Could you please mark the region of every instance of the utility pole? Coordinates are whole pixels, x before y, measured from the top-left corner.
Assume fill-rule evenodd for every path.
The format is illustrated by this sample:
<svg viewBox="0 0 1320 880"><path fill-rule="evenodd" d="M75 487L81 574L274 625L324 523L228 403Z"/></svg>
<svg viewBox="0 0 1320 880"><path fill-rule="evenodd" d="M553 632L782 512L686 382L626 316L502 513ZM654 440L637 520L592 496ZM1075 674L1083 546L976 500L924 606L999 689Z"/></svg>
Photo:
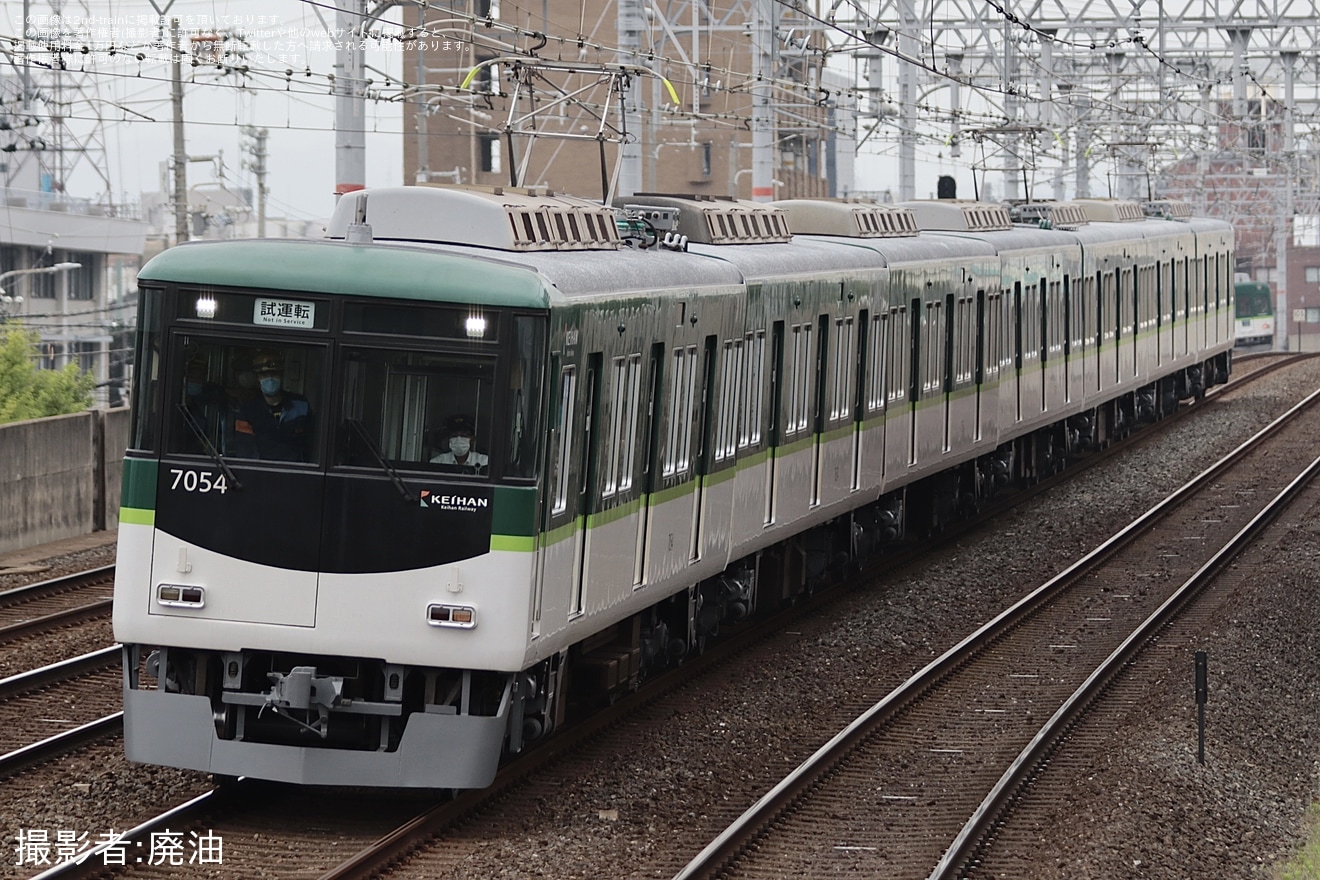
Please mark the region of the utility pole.
<svg viewBox="0 0 1320 880"><path fill-rule="evenodd" d="M176 244L186 242L189 238L188 222L187 159L184 140L183 97L180 24L179 18L171 18L173 128L174 150L174 201L176 232Z"/></svg>
<svg viewBox="0 0 1320 880"><path fill-rule="evenodd" d="M366 20L366 0L336 0L336 59L334 65L335 77L333 88L335 103L336 197L365 188L365 118L363 25Z"/></svg>
<svg viewBox="0 0 1320 880"><path fill-rule="evenodd" d="M917 36L920 23L913 0L898 0L899 26L897 37L897 49L905 58L898 62L899 114L899 201L912 200L916 195L917 68L905 59L918 55L920 51Z"/></svg>
<svg viewBox="0 0 1320 880"><path fill-rule="evenodd" d="M1280 178L1283 189L1279 203L1279 209L1282 215L1276 231L1276 270L1275 350L1287 350L1287 328L1290 315L1288 311L1288 256L1291 243L1294 208L1294 176L1293 171L1295 96L1295 83L1296 63L1300 54L1297 50L1287 48L1280 53L1285 72L1285 101L1282 137L1282 171ZM1301 349L1301 340L1299 327L1299 352Z"/></svg>
<svg viewBox="0 0 1320 880"><path fill-rule="evenodd" d="M770 81L776 69L775 56L775 7L772 0L752 0L753 21L752 30L752 50L753 80L751 88L752 101L752 197L754 201L768 202L775 198L774 176L775 122L772 101L772 85Z"/></svg>
<svg viewBox="0 0 1320 880"><path fill-rule="evenodd" d="M616 192L624 197L643 190L642 122L641 89L640 77L633 75L628 78L621 97L624 102L623 121L628 137L619 147L622 155ZM642 33L646 26L641 0L618 0L616 7L616 28L620 51L618 57L621 64L642 64L641 44Z"/></svg>
<svg viewBox="0 0 1320 880"><path fill-rule="evenodd" d="M242 132L253 140L249 146L252 157L249 167L257 177L257 206L258 216L257 238L266 238L266 201L268 189L266 183L267 166L266 161L268 154L267 149L268 129L244 126Z"/></svg>

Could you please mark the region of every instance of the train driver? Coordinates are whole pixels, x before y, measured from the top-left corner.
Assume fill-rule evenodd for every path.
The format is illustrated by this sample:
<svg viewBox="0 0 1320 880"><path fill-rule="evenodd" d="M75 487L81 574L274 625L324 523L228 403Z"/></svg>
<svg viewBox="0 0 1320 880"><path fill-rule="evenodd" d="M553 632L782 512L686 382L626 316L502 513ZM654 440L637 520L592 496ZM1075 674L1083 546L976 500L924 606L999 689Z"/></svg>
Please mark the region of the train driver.
<svg viewBox="0 0 1320 880"><path fill-rule="evenodd" d="M234 454L240 457L268 460L308 461L312 418L308 399L283 387L283 359L276 351L258 351L253 355L252 364L260 392L239 405L236 413Z"/></svg>
<svg viewBox="0 0 1320 880"><path fill-rule="evenodd" d="M448 438L448 450L431 458L431 463L469 468L478 473L488 466L488 456L473 449L475 438L475 431L470 419L462 415L456 415L447 420L445 427Z"/></svg>

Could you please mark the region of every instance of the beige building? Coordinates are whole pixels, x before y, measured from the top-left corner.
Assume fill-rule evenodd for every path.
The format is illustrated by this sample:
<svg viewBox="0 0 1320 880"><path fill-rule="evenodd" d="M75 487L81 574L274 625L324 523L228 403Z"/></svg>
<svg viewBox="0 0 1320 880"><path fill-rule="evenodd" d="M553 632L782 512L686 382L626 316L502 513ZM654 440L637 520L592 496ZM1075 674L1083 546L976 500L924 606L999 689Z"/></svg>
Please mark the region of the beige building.
<svg viewBox="0 0 1320 880"><path fill-rule="evenodd" d="M404 182L538 186L600 200L607 180L623 167L615 191L682 192L751 198L752 186L753 33L775 34L759 41L772 51L763 56L774 128L771 138L775 198L840 195L851 192L854 113L823 66L805 18L781 5L762 1L761 11L778 19L759 28L753 4L716 0L713 4L544 0L538 13L525 6L500 8L495 0L451 0L404 12L405 24L424 27L427 37L405 45L404 79L413 84L405 111ZM619 45L637 45L635 65L658 72L620 77ZM625 123L633 145L620 163L618 140ZM618 111L621 96L637 108L624 120ZM639 25L620 32L618 14ZM534 52L537 64L524 63Z"/></svg>

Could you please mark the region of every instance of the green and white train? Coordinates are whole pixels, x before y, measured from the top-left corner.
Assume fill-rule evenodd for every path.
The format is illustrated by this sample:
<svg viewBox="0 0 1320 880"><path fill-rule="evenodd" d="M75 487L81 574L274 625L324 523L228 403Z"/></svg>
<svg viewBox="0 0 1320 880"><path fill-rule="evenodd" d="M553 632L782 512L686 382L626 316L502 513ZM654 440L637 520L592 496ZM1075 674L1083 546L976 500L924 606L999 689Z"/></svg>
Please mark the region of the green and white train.
<svg viewBox="0 0 1320 880"><path fill-rule="evenodd" d="M1072 202L1007 207L969 202L867 203L800 201L760 204L704 197L637 195L610 207L540 191L406 186L344 196L323 241L254 240L189 244L166 251L142 268L133 434L125 465L114 617L115 636L124 644L126 750L131 760L298 783L443 788L487 786L503 754L552 731L573 705L610 700L760 607L778 607L889 542L938 530L1010 482L1034 480L1227 379L1233 342L1232 231L1226 223L1189 217L1176 203Z"/></svg>

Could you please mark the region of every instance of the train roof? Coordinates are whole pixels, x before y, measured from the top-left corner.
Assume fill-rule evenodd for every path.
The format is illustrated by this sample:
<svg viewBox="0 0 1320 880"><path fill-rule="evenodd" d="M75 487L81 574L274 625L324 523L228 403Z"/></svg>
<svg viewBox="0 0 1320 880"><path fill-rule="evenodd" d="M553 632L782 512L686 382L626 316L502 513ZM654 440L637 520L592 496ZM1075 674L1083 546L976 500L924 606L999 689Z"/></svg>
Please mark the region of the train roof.
<svg viewBox="0 0 1320 880"><path fill-rule="evenodd" d="M594 202L545 190L470 186L420 185L375 188L346 195L338 201L327 227L326 238L356 240L360 239L466 244L513 252L611 250L622 246L613 211Z"/></svg>
<svg viewBox="0 0 1320 880"><path fill-rule="evenodd" d="M440 299L464 303L483 303L505 307L548 308L553 291L543 278L519 265L481 253L459 255L431 247L396 244L353 245L342 242L295 239L258 239L188 243L166 250L147 263L138 274L139 281L158 281L212 287L231 287L421 300Z"/></svg>
<svg viewBox="0 0 1320 880"><path fill-rule="evenodd" d="M736 268L747 280L812 276L841 271L874 269L884 265L869 251L849 247L845 244L814 237L795 236L791 244L769 245L734 245L716 246L694 245L693 251L708 257L723 261Z"/></svg>
<svg viewBox="0 0 1320 880"><path fill-rule="evenodd" d="M595 251L588 253L565 251L546 251L500 254L500 261L535 272L556 290L568 297L634 292L640 295L653 290L675 288L697 289L742 284L743 275L732 263L697 252L679 252L658 247L645 250ZM446 245L439 248L443 253L469 258L488 258L489 252L477 247ZM714 256L724 256L722 247Z"/></svg>
<svg viewBox="0 0 1320 880"><path fill-rule="evenodd" d="M915 215L909 208L862 199L851 198L847 199L794 199L771 202L770 205L782 210L794 235L819 235L848 238L887 238L916 236L919 232Z"/></svg>
<svg viewBox="0 0 1320 880"><path fill-rule="evenodd" d="M924 234L916 237L872 238L837 237L825 235L796 237L795 242L815 241L828 243L857 251L868 253L867 265L897 267L910 264L939 260L993 256L997 253L995 247L979 237L963 235Z"/></svg>

